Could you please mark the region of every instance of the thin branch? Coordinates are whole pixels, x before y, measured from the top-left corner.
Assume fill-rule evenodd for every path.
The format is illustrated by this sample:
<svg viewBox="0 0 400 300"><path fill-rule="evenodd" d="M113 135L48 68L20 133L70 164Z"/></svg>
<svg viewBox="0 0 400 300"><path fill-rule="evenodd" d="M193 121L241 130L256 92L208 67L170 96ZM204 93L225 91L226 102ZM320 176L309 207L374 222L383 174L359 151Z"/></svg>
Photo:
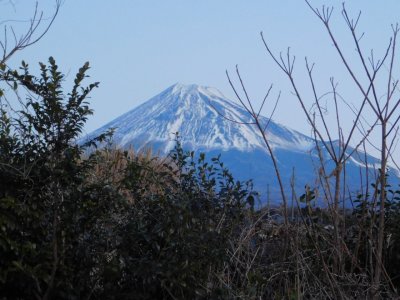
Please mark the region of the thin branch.
<svg viewBox="0 0 400 300"><path fill-rule="evenodd" d="M389 70L389 76L387 86L387 98L385 108L385 119L387 119L391 116L395 109L395 108L390 112L388 117L389 104L393 94L391 91L392 75L395 57L397 34L400 31L397 23L395 28L392 24L393 36L393 40L391 58ZM397 102L397 106L398 104L400 102ZM395 86L393 89L394 90Z"/></svg>
<svg viewBox="0 0 400 300"><path fill-rule="evenodd" d="M260 106L258 113L257 112L257 117L259 117L262 109L263 108L266 101L269 95L271 90L272 90L273 84L271 84L263 100L261 105Z"/></svg>
<svg viewBox="0 0 400 300"><path fill-rule="evenodd" d="M392 148L394 144L395 140L396 142L396 137L398 133L399 129L399 127L397 127L395 131L394 137L393 137L389 147L387 149L387 153L392 153Z"/></svg>
<svg viewBox="0 0 400 300"><path fill-rule="evenodd" d="M306 66L308 73L316 105L320 113L320 116L327 134L329 143L331 148L329 149L326 144L321 135L317 129L315 123L313 123L315 128L314 129L323 143L328 152L332 158L335 162L337 161L337 157L335 152L334 150L333 141L330 135L330 132L327 125L319 103L313 78L312 75L313 64L310 68L307 58L305 58Z"/></svg>
<svg viewBox="0 0 400 300"><path fill-rule="evenodd" d="M5 42L1 44L3 51L3 56L0 61L0 64L5 64L8 60L12 56L18 51L22 50L36 43L40 40L46 35L50 28L53 24L59 12L59 10L62 4L62 0L56 0L56 6L55 11L52 16L49 22L42 32L35 38L33 38L43 20L43 11L38 15L38 3L36 3L35 8L32 19L30 21L30 25L26 33L18 40L12 26L11 29L12 33L15 42L15 46L7 54L7 32L5 29Z"/></svg>
<svg viewBox="0 0 400 300"><path fill-rule="evenodd" d="M239 94L238 93L233 83L232 82L230 77L228 71L226 71L226 75L228 79L229 83L235 94L238 100L248 113L252 116L252 112L251 111L246 105L243 101Z"/></svg>
<svg viewBox="0 0 400 300"><path fill-rule="evenodd" d="M227 120L227 121L235 123L241 125L255 125L255 123L253 122L243 122L239 121L226 117L226 115L220 112L214 105L209 98L208 102L213 109L214 109L217 114Z"/></svg>
<svg viewBox="0 0 400 300"><path fill-rule="evenodd" d="M396 126L400 120L400 114L395 121L391 126L389 130L385 136L385 138L389 137L390 134ZM397 130L396 131L397 133Z"/></svg>
<svg viewBox="0 0 400 300"><path fill-rule="evenodd" d="M330 81L333 93L333 97L335 106L336 119L337 127L339 138L339 153L340 157L343 149L343 153L344 152L347 150L342 148L342 145L344 145L343 136L340 119L338 105L337 97L337 93L336 88L337 88L337 84L334 84L334 79L332 78L334 77L330 78Z"/></svg>
<svg viewBox="0 0 400 300"><path fill-rule="evenodd" d="M236 65L236 72L240 82L241 86L246 98L248 104L251 110L251 112L252 116L256 116L255 111L253 107L252 102L251 102L246 89L241 76L238 67L238 65Z"/></svg>
<svg viewBox="0 0 400 300"><path fill-rule="evenodd" d="M281 93L280 91L278 95L278 96L275 102L275 104L271 113L265 126L264 125L263 133L265 133L272 119L278 105L280 99Z"/></svg>

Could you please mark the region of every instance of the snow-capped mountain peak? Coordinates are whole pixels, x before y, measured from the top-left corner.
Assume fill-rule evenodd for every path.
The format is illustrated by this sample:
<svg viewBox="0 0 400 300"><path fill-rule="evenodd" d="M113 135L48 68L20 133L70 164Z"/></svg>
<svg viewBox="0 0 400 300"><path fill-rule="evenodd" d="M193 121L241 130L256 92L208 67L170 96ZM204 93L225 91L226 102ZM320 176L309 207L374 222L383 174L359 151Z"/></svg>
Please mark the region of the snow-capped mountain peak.
<svg viewBox="0 0 400 300"><path fill-rule="evenodd" d="M197 85L198 84L187 84L177 83L170 87L170 89L172 89L171 93L179 95L192 94L200 93L207 97L212 98L218 97L219 98L225 98L225 97L218 89L210 87Z"/></svg>
<svg viewBox="0 0 400 300"><path fill-rule="evenodd" d="M266 194L274 195L275 200L279 202L279 193L273 166L264 142L263 137L255 126L245 124L253 121L252 117L244 108L228 99L216 89L193 84L187 85L178 83L173 85L141 105L122 115L89 135L88 139L97 136L111 128L115 128L113 142L117 147L126 148L133 146L135 150L150 147L161 155L166 154L175 146L175 133L179 132L183 147L187 150L207 153L208 158L222 153L222 159L226 165L238 179L245 180L253 178L255 187L261 194L264 201ZM315 149L315 143L313 139L264 117L260 117L260 121L263 125L267 124L266 137L273 149L280 173L285 186L288 190L292 190L292 177L295 172L295 186L298 193L303 193L305 184L312 185L319 181L318 173L320 161ZM364 154L355 151L346 163L346 171L347 183L353 192L360 188L360 183L367 180L360 175L360 168L366 168L363 160ZM328 174L333 170L334 166L326 150L322 147L324 162ZM380 163L378 159L368 156L370 171ZM338 142L334 142L334 147L338 147ZM398 179L397 174L391 177Z"/></svg>
<svg viewBox="0 0 400 300"><path fill-rule="evenodd" d="M183 143L194 150L203 149L220 149L224 150L233 149L241 151L251 151L255 149L266 149L261 135L255 126L243 124L253 122L250 114L237 104L231 101L215 88L201 86L194 84L187 84L176 83L151 99L100 128L91 134L91 137L105 131L110 128L115 128L114 141L119 147L127 147L131 145L138 149L148 145L155 146L160 152L167 153L174 145L174 134L178 131ZM274 148L290 148L295 151L308 149L312 147L313 141L300 133L270 121L268 127L267 136ZM265 124L269 122L267 118L261 117L261 121Z"/></svg>

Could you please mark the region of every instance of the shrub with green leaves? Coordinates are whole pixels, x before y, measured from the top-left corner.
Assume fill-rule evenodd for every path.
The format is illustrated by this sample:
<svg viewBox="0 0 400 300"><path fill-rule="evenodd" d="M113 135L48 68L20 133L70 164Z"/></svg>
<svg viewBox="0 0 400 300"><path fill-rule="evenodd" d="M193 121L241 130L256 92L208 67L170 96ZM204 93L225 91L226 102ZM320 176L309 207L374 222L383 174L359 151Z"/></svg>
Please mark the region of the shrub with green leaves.
<svg viewBox="0 0 400 300"><path fill-rule="evenodd" d="M62 290L67 293L74 289L73 275L79 261L76 256L75 249L80 234L79 221L85 212L84 208L90 200L84 197L83 188L85 173L91 164L79 161L83 147L73 143L80 133L88 117L92 113L85 99L99 83L93 83L86 87L81 86L89 66L87 62L76 75L72 91L65 95L63 91L64 75L59 71L54 59L50 57L48 65L40 64L41 73L39 77L29 74L29 65L23 62L20 71L3 71L0 80L13 87L16 97L25 93L26 99L17 98L22 105L21 110L11 112L2 104L1 108L0 133L0 294L6 298L43 299L54 297Z"/></svg>
<svg viewBox="0 0 400 300"><path fill-rule="evenodd" d="M116 299L159 299L163 298L180 299L191 299L215 296L223 292L212 285L215 275L229 258L228 250L230 240L236 236L252 193L248 186L234 180L232 176L217 157L208 163L203 153L196 159L194 152L185 152L178 142L176 147L170 154L171 159L165 166L165 171L160 173L149 171L146 166L135 160L128 162L124 183L132 195L134 202L129 208L129 214L125 224L119 228L118 235L122 239L111 261L107 282L112 278L115 284L104 291L109 298L112 294ZM146 189L146 184L160 180L164 184L154 191ZM147 170L146 177L143 177L143 169Z"/></svg>
<svg viewBox="0 0 400 300"><path fill-rule="evenodd" d="M30 74L28 65L23 61L20 71L3 70L0 80L12 87L17 97L25 93L26 99L17 98L22 106L20 110L10 110L3 104L0 108L0 295L5 299L106 299L201 298L219 296L223 291L215 285L215 275L228 259L229 242L237 235L239 226L247 209L254 201L250 183L244 184L235 181L218 157L208 161L202 153L197 158L193 152L185 152L179 143L168 159L131 157L128 151L115 156L115 161L109 160L108 149L98 150L83 160L82 155L86 148L104 140L106 133L83 145L74 143L91 112L85 99L99 83L81 86L89 66L87 62L77 73L71 93L65 94L63 90L64 75L59 71L54 59L50 57L48 65L40 64L40 77ZM109 172L116 165L116 175Z"/></svg>

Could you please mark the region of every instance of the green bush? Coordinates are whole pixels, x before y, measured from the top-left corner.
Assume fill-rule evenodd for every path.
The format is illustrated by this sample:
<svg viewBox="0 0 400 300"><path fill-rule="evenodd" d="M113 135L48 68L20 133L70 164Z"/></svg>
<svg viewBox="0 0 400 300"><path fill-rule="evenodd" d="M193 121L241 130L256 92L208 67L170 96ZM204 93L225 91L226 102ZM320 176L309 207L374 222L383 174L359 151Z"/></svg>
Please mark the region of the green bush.
<svg viewBox="0 0 400 300"><path fill-rule="evenodd" d="M58 69L54 59L50 57L48 65L40 64L41 73L39 78L31 75L27 64L23 62L20 72L16 71L3 72L0 79L19 91L18 95L25 90L27 97L21 110L10 116L5 106L1 106L0 135L0 282L0 294L8 299L20 298L29 299L33 297L47 299L61 290L67 293L74 290L75 270L79 266L75 247L79 240L79 220L85 216L85 208L92 199L86 198L84 184L86 173L90 166L89 162L81 162L80 157L84 148L74 143L91 112L85 99L98 83L91 84L87 87L80 87L89 66L87 62L77 73L72 90L69 94L65 95L62 88L64 76Z"/></svg>
<svg viewBox="0 0 400 300"><path fill-rule="evenodd" d="M229 242L234 237L243 218L248 197L252 194L240 183L234 181L231 175L216 157L210 165L202 154L196 159L193 152L184 152L178 143L171 155L171 161L169 167L170 184L165 186L162 192L141 195L141 187L134 185L141 180L136 177L138 166L136 162L132 162L128 165L125 183L134 194L135 204L131 206L128 221L121 229L122 240L118 259L122 272L122 279L119 283L126 292L117 298L124 296L147 299L166 298L193 299L219 292L213 288L211 279L229 258L228 252Z"/></svg>
<svg viewBox="0 0 400 300"><path fill-rule="evenodd" d="M207 162L203 153L196 158L194 152L184 152L178 140L176 148L166 160L154 158L143 159L139 156L117 150L104 149L94 152L86 159L81 159L85 149L110 135L107 133L84 145L74 143L91 112L85 99L98 84L80 87L90 66L86 63L76 75L72 91L65 95L62 86L65 77L58 69L54 59L50 57L48 65L40 64L41 73L38 78L30 74L28 65L23 62L20 71L1 72L1 80L20 92L25 88L27 96L22 109L14 114L1 105L0 126L0 295L5 299L78 299L87 298L108 299L201 298L218 296L223 291L213 284L215 275L229 258L229 242L238 234L238 228L253 197L250 184L237 183L217 157ZM115 169L116 174L109 173Z"/></svg>

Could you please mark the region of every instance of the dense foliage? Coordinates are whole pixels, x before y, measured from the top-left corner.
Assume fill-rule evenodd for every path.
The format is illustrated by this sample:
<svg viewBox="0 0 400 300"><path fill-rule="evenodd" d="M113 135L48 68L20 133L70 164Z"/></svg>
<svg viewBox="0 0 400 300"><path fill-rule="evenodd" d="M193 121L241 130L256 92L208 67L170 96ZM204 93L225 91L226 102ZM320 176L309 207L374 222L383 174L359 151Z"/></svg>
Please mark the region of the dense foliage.
<svg viewBox="0 0 400 300"><path fill-rule="evenodd" d="M228 259L228 242L237 232L244 215L247 199L251 200L251 191L233 178L217 157L208 163L204 156L184 152L178 143L168 159L162 160L109 149L98 151L83 159L83 152L88 147L102 141L107 135L102 136L81 146L74 142L91 112L85 99L97 84L81 87L89 67L87 63L77 72L71 92L65 95L62 86L64 75L59 71L54 59L50 57L48 65L40 64L41 74L38 78L30 74L27 63L23 63L20 71L2 72L2 81L7 83L16 91L28 94L22 110L10 112L4 104L1 108L0 140L0 296L5 299L80 299L85 298L116 299L195 298L219 292L209 284L210 278Z"/></svg>

